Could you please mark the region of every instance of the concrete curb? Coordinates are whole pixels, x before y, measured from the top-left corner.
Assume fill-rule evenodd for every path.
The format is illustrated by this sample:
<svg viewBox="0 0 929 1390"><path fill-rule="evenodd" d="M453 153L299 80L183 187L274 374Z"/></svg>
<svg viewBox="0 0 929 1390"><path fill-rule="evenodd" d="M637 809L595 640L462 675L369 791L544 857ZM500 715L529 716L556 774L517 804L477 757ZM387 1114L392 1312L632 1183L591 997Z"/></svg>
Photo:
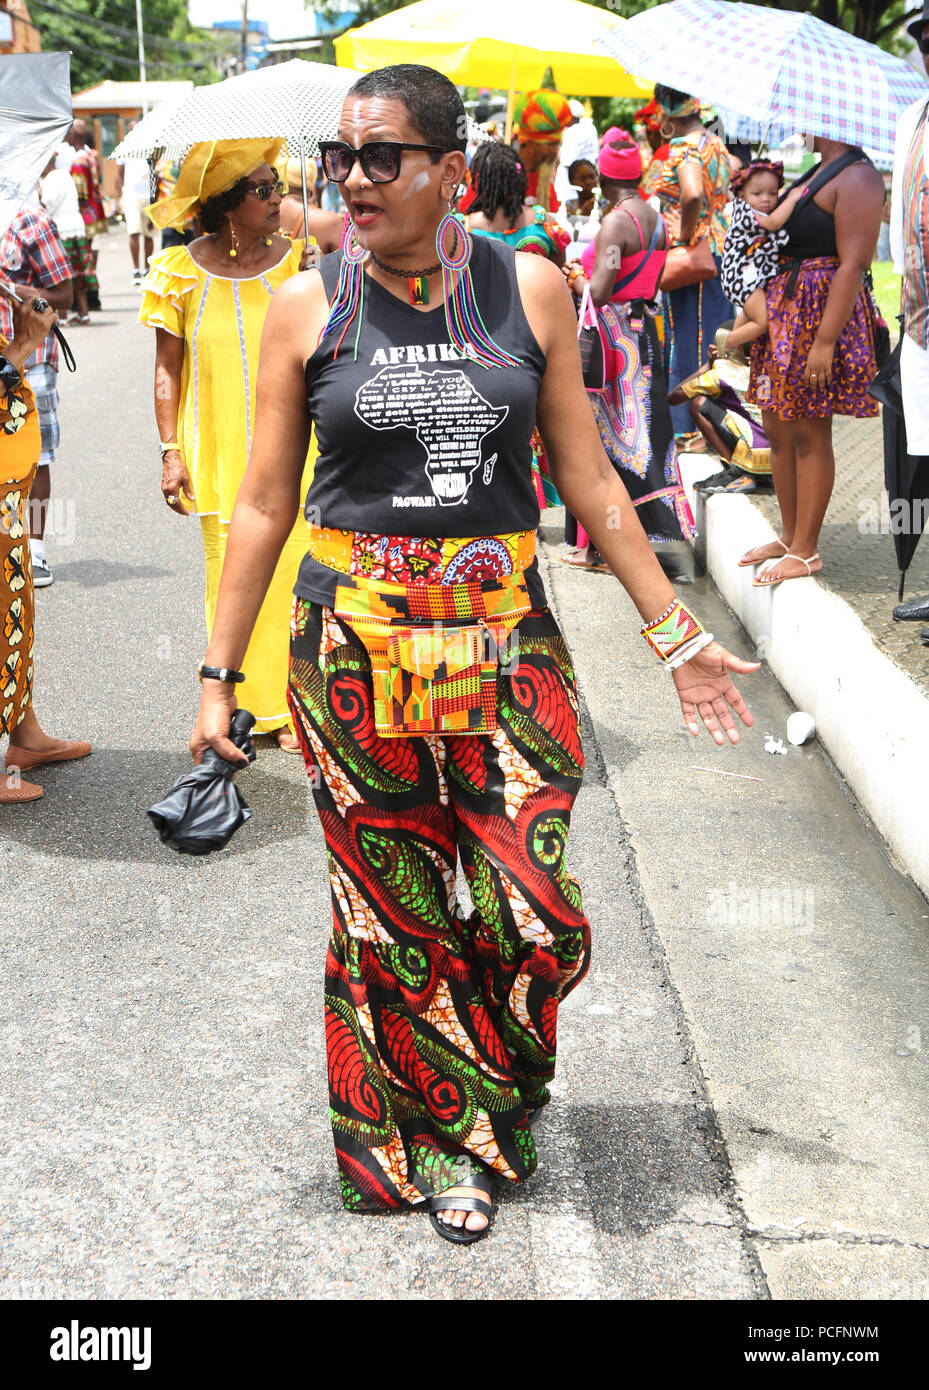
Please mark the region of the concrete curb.
<svg viewBox="0 0 929 1390"><path fill-rule="evenodd" d="M748 497L697 496L695 548L717 587L798 709L807 710L814 718L819 739L900 862L923 892L929 896L929 702L905 673L883 654L851 607L814 578L795 580L765 590L751 587L755 569L737 567L738 557L747 550L774 538L775 533ZM783 738L784 730L770 731Z"/></svg>

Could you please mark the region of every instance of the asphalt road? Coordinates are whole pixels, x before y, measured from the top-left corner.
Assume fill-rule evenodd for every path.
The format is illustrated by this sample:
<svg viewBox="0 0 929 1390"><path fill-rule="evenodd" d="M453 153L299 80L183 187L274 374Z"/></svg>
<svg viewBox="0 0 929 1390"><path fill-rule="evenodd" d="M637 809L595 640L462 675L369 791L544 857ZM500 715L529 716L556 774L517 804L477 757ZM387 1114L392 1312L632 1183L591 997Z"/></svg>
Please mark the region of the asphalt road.
<svg viewBox="0 0 929 1390"><path fill-rule="evenodd" d="M789 705L764 670L745 685L760 722L736 751L684 734L667 679L645 653L629 603L612 579L550 567L549 588L583 681L588 772L572 828L569 864L582 883L594 933L594 967L560 1013L559 1072L539 1133L542 1163L534 1179L504 1194L491 1238L463 1251L437 1239L421 1214L361 1220L342 1212L327 1120L321 989L330 910L322 844L298 760L269 748L241 781L255 815L224 853L196 861L163 850L144 814L185 765L204 639L199 528L168 513L161 498L151 393L153 337L138 325L125 239L113 235L100 252L105 313L72 334L80 371L62 382L62 445L52 480L59 534L48 546L56 583L37 595L36 713L51 733L92 739L96 752L82 764L43 770L44 800L1 810L3 1118L9 1141L0 1157L3 1298L612 1298L925 1297L929 1289L925 1135L929 906L896 871L815 746L780 757L763 752L763 731L781 734ZM694 599L719 637L745 652L739 630L703 580Z"/></svg>

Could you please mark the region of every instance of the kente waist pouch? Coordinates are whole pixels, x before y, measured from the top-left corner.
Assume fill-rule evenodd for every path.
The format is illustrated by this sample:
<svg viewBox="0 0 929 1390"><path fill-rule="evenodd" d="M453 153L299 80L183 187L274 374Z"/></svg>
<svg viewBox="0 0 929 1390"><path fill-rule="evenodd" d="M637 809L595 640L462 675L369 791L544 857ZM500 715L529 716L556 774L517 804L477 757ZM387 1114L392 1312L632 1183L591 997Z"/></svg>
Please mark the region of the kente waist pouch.
<svg viewBox="0 0 929 1390"><path fill-rule="evenodd" d="M394 584L347 574L337 585L334 609L336 617L348 624L364 645L371 659L376 731L383 736L396 737L430 734L461 735L490 733L497 725L497 673L501 658L507 657L509 633L533 608L522 571L493 580L464 584Z"/></svg>

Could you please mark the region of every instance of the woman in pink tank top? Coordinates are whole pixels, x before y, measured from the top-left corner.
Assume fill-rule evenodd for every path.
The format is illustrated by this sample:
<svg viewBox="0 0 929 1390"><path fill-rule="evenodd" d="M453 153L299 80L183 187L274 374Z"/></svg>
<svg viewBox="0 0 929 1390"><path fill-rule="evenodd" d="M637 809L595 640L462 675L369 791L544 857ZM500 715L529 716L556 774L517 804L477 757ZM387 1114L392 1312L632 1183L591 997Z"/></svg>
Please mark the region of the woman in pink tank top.
<svg viewBox="0 0 929 1390"><path fill-rule="evenodd" d="M614 127L603 136L599 159L600 186L606 205L598 236L583 252L579 266L567 270L569 283L582 309L586 299L595 311L605 365L603 389L587 389L605 451L625 483L644 528L652 542L685 539L692 533L693 519L681 481L655 314L655 300L668 249L668 235L660 214L640 198L639 187L643 165L638 147L626 132ZM599 569L599 559L568 517L564 563Z"/></svg>

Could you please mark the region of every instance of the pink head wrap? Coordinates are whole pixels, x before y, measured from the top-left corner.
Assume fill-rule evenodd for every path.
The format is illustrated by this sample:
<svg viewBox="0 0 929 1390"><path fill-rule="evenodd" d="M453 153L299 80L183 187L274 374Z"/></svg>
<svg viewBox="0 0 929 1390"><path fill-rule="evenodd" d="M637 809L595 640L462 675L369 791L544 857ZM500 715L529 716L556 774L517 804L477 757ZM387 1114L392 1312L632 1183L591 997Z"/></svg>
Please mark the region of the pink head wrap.
<svg viewBox="0 0 929 1390"><path fill-rule="evenodd" d="M601 141L598 163L599 171L602 177L626 182L637 181L642 176L642 157L638 146L628 132L618 127L612 127L606 132Z"/></svg>

